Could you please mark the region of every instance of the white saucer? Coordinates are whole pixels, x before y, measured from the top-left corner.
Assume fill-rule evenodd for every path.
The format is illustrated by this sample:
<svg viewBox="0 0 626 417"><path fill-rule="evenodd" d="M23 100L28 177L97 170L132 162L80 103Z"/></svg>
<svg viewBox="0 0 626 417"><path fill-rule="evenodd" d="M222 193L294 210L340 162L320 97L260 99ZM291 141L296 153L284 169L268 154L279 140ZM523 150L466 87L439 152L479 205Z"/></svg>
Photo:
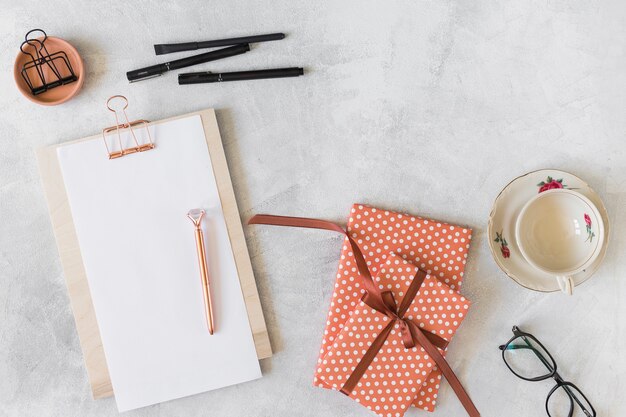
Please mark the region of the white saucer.
<svg viewBox="0 0 626 417"><path fill-rule="evenodd" d="M547 189L560 187L574 190L586 196L598 209L603 220L605 228L605 236L604 243L599 256L589 268L573 276L574 285L578 285L590 278L603 261L607 249L609 238L609 217L602 200L592 188L582 180L574 175L563 171L548 169L528 173L513 180L500 192L493 205L488 224L489 244L492 255L500 268L511 278L523 287L533 290L545 292L560 291L556 278L538 270L526 262L515 241L515 225L519 212L527 201L538 193L541 188Z"/></svg>

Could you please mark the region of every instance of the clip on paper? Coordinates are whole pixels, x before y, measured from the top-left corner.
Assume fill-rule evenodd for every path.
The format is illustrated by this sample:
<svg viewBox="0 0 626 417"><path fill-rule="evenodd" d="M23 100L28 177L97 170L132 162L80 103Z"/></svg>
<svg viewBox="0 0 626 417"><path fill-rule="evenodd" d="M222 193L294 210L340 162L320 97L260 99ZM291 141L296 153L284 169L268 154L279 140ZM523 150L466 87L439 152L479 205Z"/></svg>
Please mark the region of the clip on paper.
<svg viewBox="0 0 626 417"><path fill-rule="evenodd" d="M148 121L143 119L130 122L126 112L128 105L128 99L121 95L116 95L109 98L106 103L107 108L115 114L116 125L103 129L102 136L110 159L115 159L132 153L141 152L153 149L155 146L152 140L148 126ZM147 143L140 144L133 126L143 126L147 133ZM135 146L125 147L121 138L121 129L129 129L133 142L131 143ZM109 147L107 140L107 134L115 130L117 134L117 149L113 149L113 146ZM112 108L110 102L116 99L124 102L124 106L119 110ZM120 124L118 114L119 112L123 113L125 122Z"/></svg>

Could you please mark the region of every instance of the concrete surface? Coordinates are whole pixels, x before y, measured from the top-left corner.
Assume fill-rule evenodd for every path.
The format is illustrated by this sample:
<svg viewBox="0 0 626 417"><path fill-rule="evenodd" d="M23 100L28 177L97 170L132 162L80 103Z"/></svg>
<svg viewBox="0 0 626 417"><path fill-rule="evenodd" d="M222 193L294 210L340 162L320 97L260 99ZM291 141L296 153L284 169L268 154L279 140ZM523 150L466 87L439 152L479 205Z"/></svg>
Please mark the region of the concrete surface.
<svg viewBox="0 0 626 417"><path fill-rule="evenodd" d="M92 401L35 160L35 148L89 135L112 122L103 102L112 94L125 94L131 99L130 116L156 119L215 106L243 221L258 212L318 217L344 222L351 204L357 201L466 224L476 230L463 292L474 304L448 355L484 416L541 416L550 382L530 383L515 378L502 363L497 346L509 338L511 325L518 324L540 336L557 357L564 377L580 385L603 417L626 415L625 302L626 200L626 3L620 0L324 2L294 1L69 1L0 1L0 330L0 416L117 416L114 400ZM245 229L276 355L263 363L263 380L130 412L128 416L361 416L369 413L342 395L310 387L340 248L340 237L330 233L257 227ZM513 283L496 266L489 253L486 224L492 201L504 185L519 174L545 167L567 169L587 180L604 198L612 219L613 237L605 265L571 297L530 292ZM223 70L303 65L307 76L290 79L179 88L174 74L129 86L124 72L159 61L152 52L152 43L197 40L284 30L289 36L283 41L256 45L248 54L196 68ZM54 108L38 107L20 96L13 84L12 64L24 33L35 26L71 41L83 55L88 72L83 91L72 101ZM448 385L443 386L435 416L465 416ZM409 416L427 415L411 409Z"/></svg>

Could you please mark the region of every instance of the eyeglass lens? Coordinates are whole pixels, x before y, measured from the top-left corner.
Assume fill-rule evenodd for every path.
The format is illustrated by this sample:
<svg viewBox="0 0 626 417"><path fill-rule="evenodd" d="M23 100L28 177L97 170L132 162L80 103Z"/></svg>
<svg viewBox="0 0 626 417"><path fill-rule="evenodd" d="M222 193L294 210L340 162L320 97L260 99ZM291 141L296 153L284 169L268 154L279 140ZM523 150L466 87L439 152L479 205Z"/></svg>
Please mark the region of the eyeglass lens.
<svg viewBox="0 0 626 417"><path fill-rule="evenodd" d="M544 378L552 374L556 366L550 356L540 344L533 338L529 336L522 335L511 341L506 347L503 354L504 359L514 373L521 378L528 379Z"/></svg>
<svg viewBox="0 0 626 417"><path fill-rule="evenodd" d="M593 408L582 393L573 385L569 383L565 383L552 390L546 402L547 411L550 417L591 417L595 416Z"/></svg>

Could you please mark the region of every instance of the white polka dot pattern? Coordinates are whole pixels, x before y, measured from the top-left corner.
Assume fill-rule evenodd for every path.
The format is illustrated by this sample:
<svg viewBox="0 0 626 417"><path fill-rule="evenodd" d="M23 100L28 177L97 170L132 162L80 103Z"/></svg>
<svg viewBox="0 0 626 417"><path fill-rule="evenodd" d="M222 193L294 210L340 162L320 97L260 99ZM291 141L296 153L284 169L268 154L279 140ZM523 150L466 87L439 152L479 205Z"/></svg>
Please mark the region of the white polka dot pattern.
<svg viewBox="0 0 626 417"><path fill-rule="evenodd" d="M430 375L435 363L420 345L408 350L403 345L399 330L399 325L395 324L393 330L350 396L362 405L382 416L402 415L422 389L422 385ZM317 378L323 383L333 389L340 390L366 351L377 336L390 321L388 317L359 301L348 320L323 358L317 370ZM423 329L437 334L447 340L451 338L463 319L470 303L463 297L428 274L405 315L419 325ZM397 304L400 304L418 269L395 254L390 254L375 280L381 289L391 291Z"/></svg>
<svg viewBox="0 0 626 417"><path fill-rule="evenodd" d="M390 254L396 254L401 258L424 270L440 282L446 284L453 290L458 290L462 282L467 255L471 239L471 229L461 227L442 222L382 210L362 205L354 205L348 223L347 230L360 247L373 275L378 273ZM351 316L351 312L358 308L363 291L353 255L349 245L345 239L342 251L334 290L331 302L314 381L314 385L325 388L333 388L333 384L318 377L324 358L337 341L337 337ZM441 379L441 372L434 366L433 371L423 379L423 384L413 397L413 406L433 412ZM465 310L461 315L445 307L445 311L435 311L430 313L426 324L430 324L432 313L437 313L437 319L432 319L436 324L449 322L456 329L465 315ZM390 415L400 414L402 410L394 409ZM432 296L431 302L438 298L442 302L442 297Z"/></svg>

